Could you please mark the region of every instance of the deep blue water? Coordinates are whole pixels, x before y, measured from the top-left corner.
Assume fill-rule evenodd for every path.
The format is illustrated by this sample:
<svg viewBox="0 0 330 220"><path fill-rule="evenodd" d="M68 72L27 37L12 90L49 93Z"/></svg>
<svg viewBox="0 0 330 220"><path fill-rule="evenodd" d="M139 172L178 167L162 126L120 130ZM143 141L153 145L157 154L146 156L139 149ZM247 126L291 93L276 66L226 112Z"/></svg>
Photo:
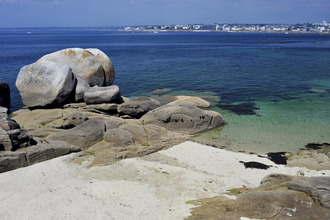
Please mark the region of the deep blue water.
<svg viewBox="0 0 330 220"><path fill-rule="evenodd" d="M114 65L116 72L115 84L119 85L124 96L141 95L160 88L167 88L177 91L183 90L202 91L213 91L221 97L222 103L229 104L233 102L242 101L252 102L261 99L270 99L275 101L281 99L294 99L297 94L305 92L311 87L309 80L330 80L330 35L306 34L287 34L222 33L178 32L161 32L157 34L146 32L139 32L97 31L78 29L0 29L0 80L8 83L12 90L12 109L16 110L22 106L19 95L14 85L17 75L21 67L34 62L45 54L69 47L98 48L107 53Z"/></svg>
<svg viewBox="0 0 330 220"><path fill-rule="evenodd" d="M279 108L284 109L283 114L292 115L291 119L297 116L295 121L303 121L308 118L308 124L315 122L313 129L321 122L326 124L319 129L329 129L330 115L330 35L307 34L235 33L203 32L128 32L82 29L44 29L0 29L0 80L8 83L12 91L12 110L16 110L22 107L20 96L15 87L15 81L20 68L34 62L45 54L66 48L74 47L89 48L98 48L105 52L111 59L116 71L116 78L114 83L120 87L122 95L127 96L149 95L152 90L167 88L180 94L180 91L203 92L209 92L220 97L220 102L215 103L214 107L225 114L229 112L242 117L255 114L266 120L270 111L279 116L272 123L276 123L277 119L281 118L285 121ZM232 116L228 114L229 122ZM303 111L297 112L297 108Z"/></svg>

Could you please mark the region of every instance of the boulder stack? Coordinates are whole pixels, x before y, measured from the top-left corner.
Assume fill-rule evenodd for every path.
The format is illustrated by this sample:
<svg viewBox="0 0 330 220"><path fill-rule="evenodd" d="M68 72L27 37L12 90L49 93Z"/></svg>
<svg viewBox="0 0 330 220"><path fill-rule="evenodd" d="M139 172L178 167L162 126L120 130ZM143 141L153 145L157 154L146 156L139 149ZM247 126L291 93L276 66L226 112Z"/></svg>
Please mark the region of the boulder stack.
<svg viewBox="0 0 330 220"><path fill-rule="evenodd" d="M100 87L109 86L113 83L115 75L114 69L111 61L107 55L98 49L67 48L44 56L34 63L23 67L20 71L16 81L16 85L21 94L23 103L29 107L34 107L57 106L72 100L77 101L83 101L85 97L85 92L92 87L96 86Z"/></svg>

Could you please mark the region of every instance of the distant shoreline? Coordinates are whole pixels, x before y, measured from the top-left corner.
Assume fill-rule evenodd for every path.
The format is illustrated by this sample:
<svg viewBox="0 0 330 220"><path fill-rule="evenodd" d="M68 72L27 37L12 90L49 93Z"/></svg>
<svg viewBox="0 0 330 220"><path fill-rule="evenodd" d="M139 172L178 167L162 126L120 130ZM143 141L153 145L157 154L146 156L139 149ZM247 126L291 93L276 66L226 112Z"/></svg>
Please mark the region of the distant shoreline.
<svg viewBox="0 0 330 220"><path fill-rule="evenodd" d="M312 32L294 31L232 31L214 30L132 30L118 29L118 31L129 32L149 32L153 33L164 32L208 32L227 33L270 33L287 34L330 34L330 32Z"/></svg>

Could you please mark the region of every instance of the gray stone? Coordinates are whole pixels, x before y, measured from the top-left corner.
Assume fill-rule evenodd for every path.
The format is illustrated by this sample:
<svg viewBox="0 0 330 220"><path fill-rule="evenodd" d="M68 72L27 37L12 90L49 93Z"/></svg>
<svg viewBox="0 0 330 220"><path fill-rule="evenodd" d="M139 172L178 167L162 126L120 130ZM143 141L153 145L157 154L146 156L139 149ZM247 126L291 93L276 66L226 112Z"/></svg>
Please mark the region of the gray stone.
<svg viewBox="0 0 330 220"><path fill-rule="evenodd" d="M125 120L117 117L110 117L110 119L104 121L106 129L106 131L107 131L111 129L117 128L121 125L126 124Z"/></svg>
<svg viewBox="0 0 330 220"><path fill-rule="evenodd" d="M76 78L78 78L86 80L90 86L96 86L94 85L103 86L105 78L103 67L98 58L88 51L81 48L69 48L64 50L53 52L55 53L48 54L39 59L38 61L49 61L54 62L60 65L66 65L70 67Z"/></svg>
<svg viewBox="0 0 330 220"><path fill-rule="evenodd" d="M75 127L83 123L88 120L88 116L86 114L79 112L75 112L67 115L64 115L63 118L60 119L60 122L58 122L59 126L58 126L59 128L68 129Z"/></svg>
<svg viewBox="0 0 330 220"><path fill-rule="evenodd" d="M206 108L210 107L210 103L203 99L199 97L187 96L175 96L175 101L169 103L169 105L190 105L195 106L201 108Z"/></svg>
<svg viewBox="0 0 330 220"><path fill-rule="evenodd" d="M11 140L7 132L8 131L6 131L1 128L0 129L0 151L11 151L12 149L12 145Z"/></svg>
<svg viewBox="0 0 330 220"><path fill-rule="evenodd" d="M86 80L85 79L77 78L77 85L75 89L75 101L78 102L84 101L84 95L85 91L89 89L90 87L90 86Z"/></svg>
<svg viewBox="0 0 330 220"><path fill-rule="evenodd" d="M330 209L330 177L308 177L310 178L304 177L306 178L301 178L297 179L297 177L288 184L288 188L292 190L305 192L307 194L311 195L317 200L321 203L321 205L325 207Z"/></svg>
<svg viewBox="0 0 330 220"><path fill-rule="evenodd" d="M82 109L87 110L93 112L98 112L102 111L100 112L113 113L117 113L117 108L118 104L112 103L105 103L101 104L91 104L87 105Z"/></svg>
<svg viewBox="0 0 330 220"><path fill-rule="evenodd" d="M99 120L89 120L85 122L74 128L56 133L50 136L50 139L55 140L60 140L68 143L69 144L77 146L81 149L87 148L98 142L103 140L103 135L105 131L105 126L103 122Z"/></svg>
<svg viewBox="0 0 330 220"><path fill-rule="evenodd" d="M13 170L18 168L27 166L27 163L26 156L24 152L15 152L7 151L5 152L0 152L0 173L1 173Z"/></svg>
<svg viewBox="0 0 330 220"><path fill-rule="evenodd" d="M24 129L15 129L7 131L12 143L12 149L10 150L14 151L20 148L25 148L31 146L35 144L35 142L30 134Z"/></svg>
<svg viewBox="0 0 330 220"><path fill-rule="evenodd" d="M78 148L70 145L65 142L61 141L50 141L52 142L38 144L38 145L27 148L25 150L27 160L27 164L30 165L44 161L48 160L74 152L78 152L81 150Z"/></svg>
<svg viewBox="0 0 330 220"><path fill-rule="evenodd" d="M204 111L194 106L184 105L165 105L149 112L142 117L141 120L143 124L154 124L165 128L171 131L177 131L185 133L192 134L208 130L217 127L221 126L224 122L223 118L219 113L212 111Z"/></svg>
<svg viewBox="0 0 330 220"><path fill-rule="evenodd" d="M119 128L123 129L124 130L129 131L133 136L136 144L145 145L149 145L148 138L148 137L144 128L143 125L132 123L126 123L122 125L121 124Z"/></svg>
<svg viewBox="0 0 330 220"><path fill-rule="evenodd" d="M97 86L89 88L89 89L85 91L84 95L84 99L87 104L96 104L107 103L116 102L119 98L120 100L120 94L119 87L114 85L106 87L97 87Z"/></svg>
<svg viewBox="0 0 330 220"><path fill-rule="evenodd" d="M148 97L135 97L122 104L118 106L118 113L122 115L127 115L131 116L135 118L139 118L151 110L155 109L161 106L161 105L158 101Z"/></svg>
<svg viewBox="0 0 330 220"><path fill-rule="evenodd" d="M322 206L326 208L330 209L330 177L326 176L312 177L292 176L280 174L272 174L265 177L261 182L261 188L286 188L290 190L303 192L307 195L312 196L314 200L319 201Z"/></svg>
<svg viewBox="0 0 330 220"><path fill-rule="evenodd" d="M14 120L10 118L6 117L2 118L0 118L0 127L6 131L17 129L20 129L20 125Z"/></svg>
<svg viewBox="0 0 330 220"><path fill-rule="evenodd" d="M134 140L132 134L126 130L114 128L115 129L110 129L105 132L104 136L104 140L111 143L112 146L116 147L120 147L134 144Z"/></svg>
<svg viewBox="0 0 330 220"><path fill-rule="evenodd" d="M0 119L9 116L7 115L8 109L4 107L3 107L0 106Z"/></svg>
<svg viewBox="0 0 330 220"><path fill-rule="evenodd" d="M52 62L42 61L41 61L25 66L21 69L19 73L16 81L16 85L21 95L24 104L29 107L34 107L61 104L66 101L74 89L76 85L76 80L74 76L70 67L66 65L62 65Z"/></svg>
<svg viewBox="0 0 330 220"><path fill-rule="evenodd" d="M10 88L8 84L4 82L0 81L0 106L5 107L5 108L10 109Z"/></svg>
<svg viewBox="0 0 330 220"><path fill-rule="evenodd" d="M103 52L100 50L96 48L90 48L85 50L91 52L94 56L98 58L98 60L101 64L103 67L105 76L104 85L105 86L111 86L115 78L115 71L112 63L108 56Z"/></svg>

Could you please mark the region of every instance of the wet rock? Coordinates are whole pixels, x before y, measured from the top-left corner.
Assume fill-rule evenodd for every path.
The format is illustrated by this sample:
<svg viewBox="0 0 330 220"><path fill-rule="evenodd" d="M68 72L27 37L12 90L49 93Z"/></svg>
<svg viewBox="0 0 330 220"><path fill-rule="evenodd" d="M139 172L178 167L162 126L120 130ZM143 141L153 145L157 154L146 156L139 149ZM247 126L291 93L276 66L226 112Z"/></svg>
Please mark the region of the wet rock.
<svg viewBox="0 0 330 220"><path fill-rule="evenodd" d="M135 97L122 104L118 106L118 113L121 115L128 115L134 118L139 118L148 112L161 106L161 104L157 101L151 98L147 97Z"/></svg>
<svg viewBox="0 0 330 220"><path fill-rule="evenodd" d="M84 99L87 104L92 104L109 103L118 101L120 98L120 94L119 87L114 85L106 87L97 87L97 86L89 88L89 89L85 91L84 95Z"/></svg>
<svg viewBox="0 0 330 220"><path fill-rule="evenodd" d="M271 153L267 153L267 157L276 164L280 164L285 165L287 164L286 152L269 152Z"/></svg>
<svg viewBox="0 0 330 220"><path fill-rule="evenodd" d="M246 162L240 161L240 163L243 163L246 169L247 168L252 168L261 169L265 169L265 170L269 168L270 167L272 166L261 163L253 161L249 162Z"/></svg>
<svg viewBox="0 0 330 220"><path fill-rule="evenodd" d="M0 81L0 106L5 107L5 108L10 109L10 103L11 105L10 98L10 88L8 84L4 82Z"/></svg>
<svg viewBox="0 0 330 220"><path fill-rule="evenodd" d="M222 103L217 106L221 108L222 109L231 111L234 113L238 115L257 115L256 110L259 110L259 108L255 106L255 103L251 102L244 102L246 103L234 104L228 104Z"/></svg>
<svg viewBox="0 0 330 220"><path fill-rule="evenodd" d="M50 136L50 139L63 141L71 145L74 145L82 149L88 148L89 147L98 142L103 140L103 136L105 131L105 126L103 122L99 120L88 120L74 128L56 133Z"/></svg>
<svg viewBox="0 0 330 220"><path fill-rule="evenodd" d="M141 118L141 122L146 125L147 124L154 124L165 128L171 131L177 131L192 134L208 130L223 125L224 121L222 117L219 113L211 111L204 111L194 106L184 105L165 105L151 111L146 114Z"/></svg>
<svg viewBox="0 0 330 220"><path fill-rule="evenodd" d="M40 61L22 68L19 73L16 81L16 85L21 95L24 104L29 107L42 107L52 105L58 105L64 103L69 97L74 89L76 85L76 80L74 76L70 67L66 65L61 65L57 63L45 61L42 62Z"/></svg>

